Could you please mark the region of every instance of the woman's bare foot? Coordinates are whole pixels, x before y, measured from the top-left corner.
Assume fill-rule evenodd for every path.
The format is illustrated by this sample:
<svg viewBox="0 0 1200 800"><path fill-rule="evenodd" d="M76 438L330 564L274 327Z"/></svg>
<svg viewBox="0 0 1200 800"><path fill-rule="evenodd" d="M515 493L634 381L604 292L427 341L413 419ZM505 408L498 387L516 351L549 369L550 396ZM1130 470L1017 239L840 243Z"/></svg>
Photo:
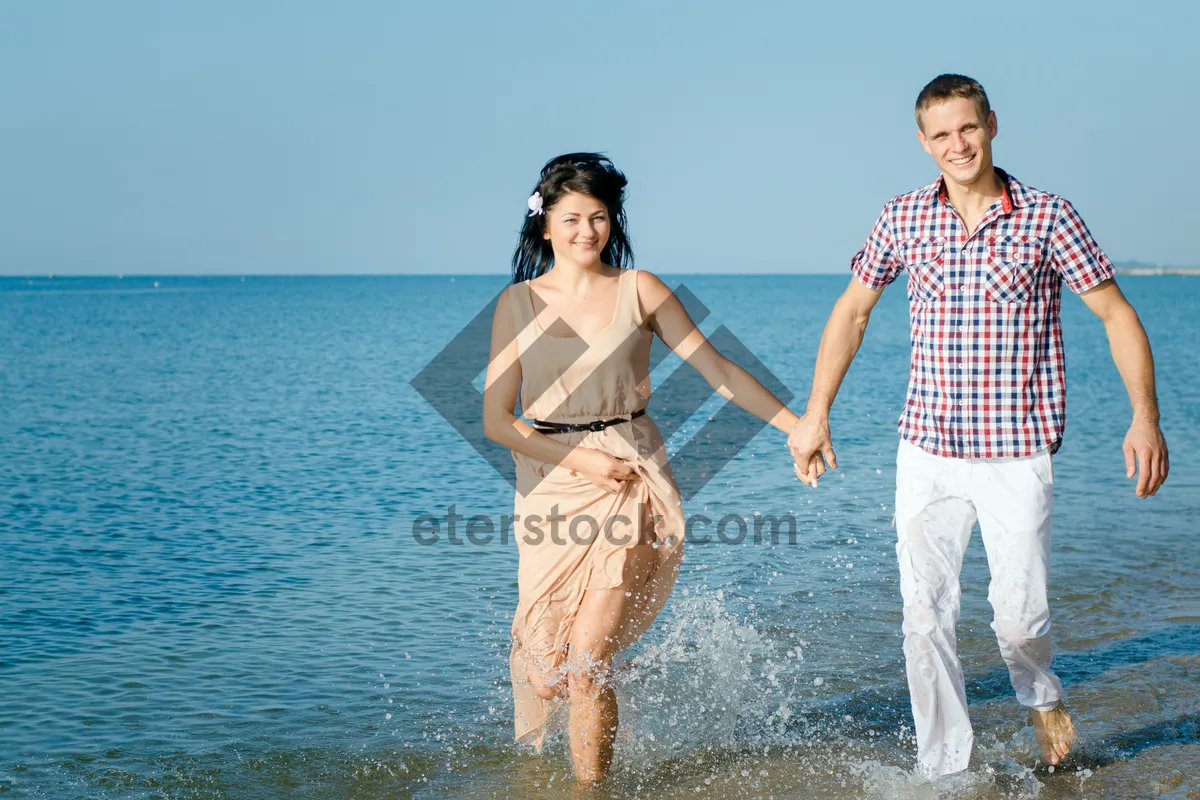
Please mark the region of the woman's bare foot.
<svg viewBox="0 0 1200 800"><path fill-rule="evenodd" d="M1047 764L1053 766L1058 765L1068 754L1074 741L1076 733L1073 723L1065 705L1060 701L1057 707L1048 711L1031 710L1032 721L1037 741L1042 753L1042 760Z"/></svg>

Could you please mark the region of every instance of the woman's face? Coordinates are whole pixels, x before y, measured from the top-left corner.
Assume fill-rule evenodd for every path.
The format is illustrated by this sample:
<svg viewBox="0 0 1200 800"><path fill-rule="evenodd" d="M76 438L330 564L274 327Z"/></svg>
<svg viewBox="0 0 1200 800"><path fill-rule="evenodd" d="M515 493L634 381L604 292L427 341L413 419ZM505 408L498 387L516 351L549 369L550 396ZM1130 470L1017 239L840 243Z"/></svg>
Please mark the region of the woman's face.
<svg viewBox="0 0 1200 800"><path fill-rule="evenodd" d="M604 203L589 195L570 192L546 210L544 239L550 242L553 249L556 262L570 261L586 267L597 264L610 236L610 220L608 210Z"/></svg>

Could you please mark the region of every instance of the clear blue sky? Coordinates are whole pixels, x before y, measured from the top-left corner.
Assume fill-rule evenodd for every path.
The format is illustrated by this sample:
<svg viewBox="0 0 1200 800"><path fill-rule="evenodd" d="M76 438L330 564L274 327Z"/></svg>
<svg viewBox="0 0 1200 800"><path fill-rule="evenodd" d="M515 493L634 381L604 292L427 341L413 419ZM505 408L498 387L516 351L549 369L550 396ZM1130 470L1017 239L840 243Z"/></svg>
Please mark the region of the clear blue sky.
<svg viewBox="0 0 1200 800"><path fill-rule="evenodd" d="M1029 184L1070 197L1113 258L1200 265L1192 189L1199 177L1200 3L1067 2L947 4L657 3L282 2L14 1L0 4L0 273L505 273L536 172L546 159L565 151L604 150L630 178L629 215L639 266L664 273L843 271L887 198L935 178L932 162L915 141L911 105L922 84L941 71L965 72L985 84L999 116L996 162Z"/></svg>

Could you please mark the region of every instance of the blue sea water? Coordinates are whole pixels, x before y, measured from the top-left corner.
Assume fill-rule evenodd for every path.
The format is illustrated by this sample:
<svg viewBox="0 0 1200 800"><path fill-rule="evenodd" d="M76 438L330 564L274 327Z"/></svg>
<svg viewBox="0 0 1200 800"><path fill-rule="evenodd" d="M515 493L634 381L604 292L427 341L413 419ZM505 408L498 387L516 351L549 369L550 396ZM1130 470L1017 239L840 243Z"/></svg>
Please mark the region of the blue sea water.
<svg viewBox="0 0 1200 800"><path fill-rule="evenodd" d="M514 543L417 542L413 524L421 514L499 517L512 509L510 484L408 383L467 326L505 284L501 277L0 278L0 698L0 791L23 797L569 797L570 770L560 741L538 756L512 743L506 650L517 575ZM936 788L909 776L913 751L903 670L891 512L898 416L907 377L907 313L902 286L885 293L831 419L841 467L813 491L797 484L780 434L764 429L689 501L686 511L711 517L791 514L799 521L796 541L691 544L672 602L631 656L621 688L623 731L609 797L1191 797L1200 792L1200 427L1200 361L1196 349L1200 278L1128 277L1121 282L1151 335L1173 471L1159 497L1138 501L1125 478L1120 448L1130 410L1101 325L1077 298L1064 297L1069 429L1058 456L1052 600L1058 668L1084 738L1075 759L1055 773L1037 770L1026 721L1012 697L989 627L985 561L977 540L968 552L959 638L979 744L970 773ZM705 331L724 326L803 403L824 321L846 279L839 276L677 276L711 312ZM670 446L677 450L721 405L716 400L686 422ZM469 384L451 417L472 415ZM669 360L654 376L660 384L679 363Z"/></svg>

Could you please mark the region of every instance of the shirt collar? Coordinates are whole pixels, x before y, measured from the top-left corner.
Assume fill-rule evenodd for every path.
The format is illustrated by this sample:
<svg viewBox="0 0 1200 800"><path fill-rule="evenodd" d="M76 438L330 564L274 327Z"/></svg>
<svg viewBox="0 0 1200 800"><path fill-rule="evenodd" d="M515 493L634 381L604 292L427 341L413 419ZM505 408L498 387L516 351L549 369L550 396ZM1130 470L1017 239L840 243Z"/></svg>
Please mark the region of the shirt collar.
<svg viewBox="0 0 1200 800"><path fill-rule="evenodd" d="M1000 178L1003 190L1003 196L1001 200L1001 213L1006 215L1011 213L1015 208L1019 208L1028 204L1028 195L1022 184L999 167L994 167L996 174ZM937 180L927 188L926 204L929 205L936 201L943 204L948 204L945 187L944 176L939 176Z"/></svg>

